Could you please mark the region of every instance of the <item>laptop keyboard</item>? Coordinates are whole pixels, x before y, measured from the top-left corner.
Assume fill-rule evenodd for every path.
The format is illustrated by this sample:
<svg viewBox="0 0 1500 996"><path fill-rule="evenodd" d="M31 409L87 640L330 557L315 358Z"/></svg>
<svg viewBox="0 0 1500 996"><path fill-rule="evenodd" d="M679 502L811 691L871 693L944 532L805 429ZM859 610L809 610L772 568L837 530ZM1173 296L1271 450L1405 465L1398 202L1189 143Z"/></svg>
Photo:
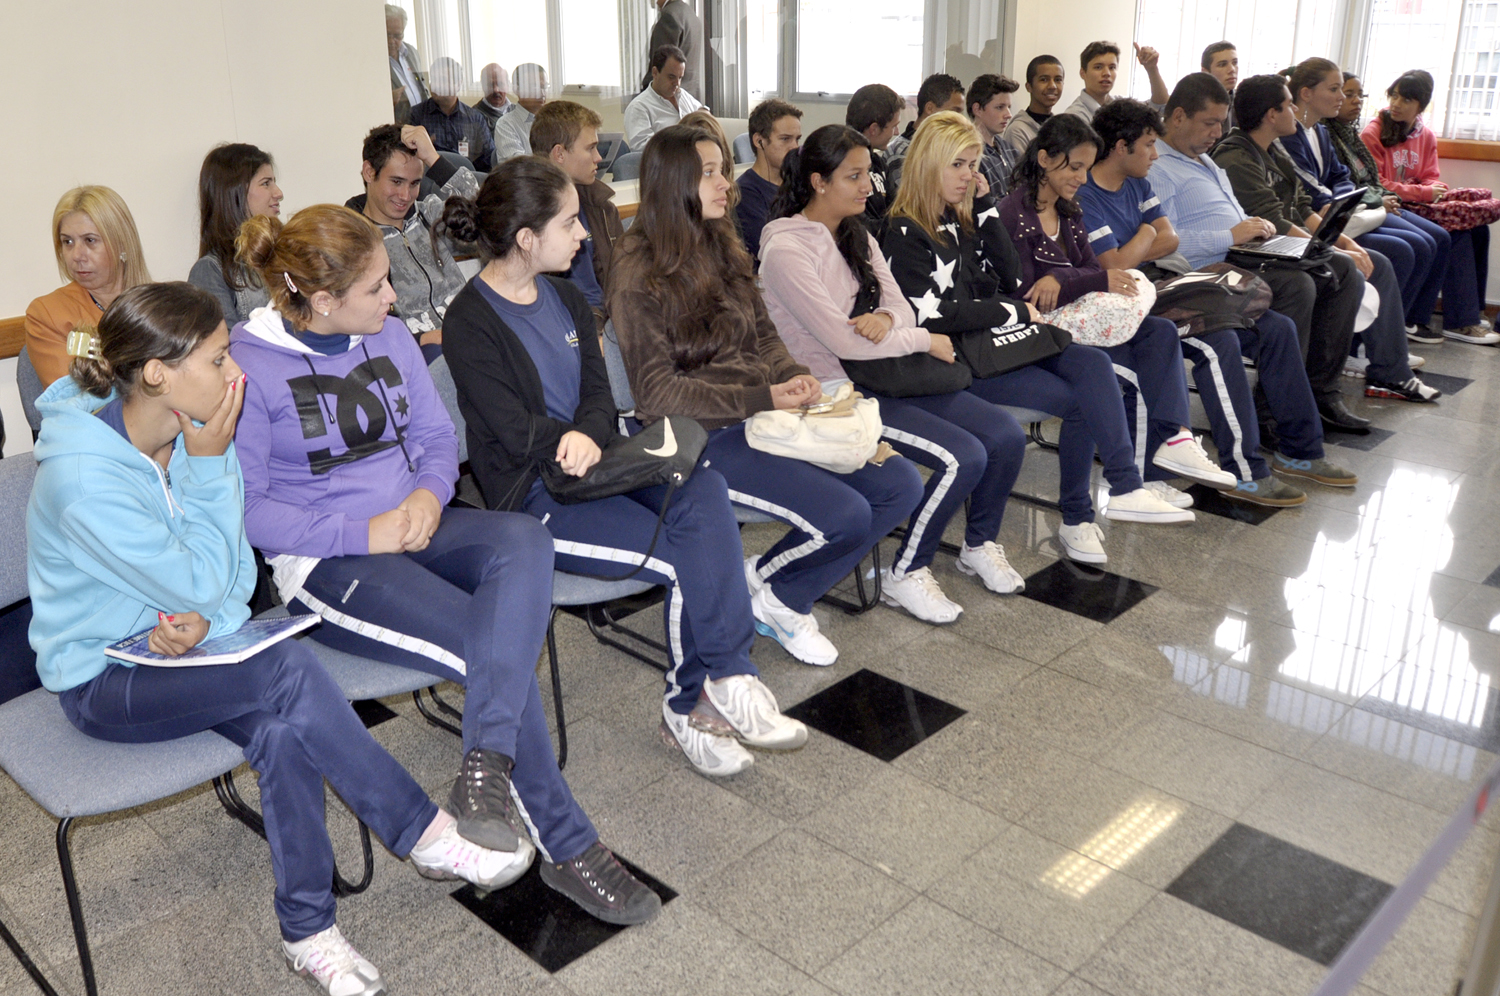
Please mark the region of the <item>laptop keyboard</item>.
<svg viewBox="0 0 1500 996"><path fill-rule="evenodd" d="M1257 249L1274 253L1295 254L1300 254L1309 240L1305 238L1281 235L1259 243L1251 244Z"/></svg>

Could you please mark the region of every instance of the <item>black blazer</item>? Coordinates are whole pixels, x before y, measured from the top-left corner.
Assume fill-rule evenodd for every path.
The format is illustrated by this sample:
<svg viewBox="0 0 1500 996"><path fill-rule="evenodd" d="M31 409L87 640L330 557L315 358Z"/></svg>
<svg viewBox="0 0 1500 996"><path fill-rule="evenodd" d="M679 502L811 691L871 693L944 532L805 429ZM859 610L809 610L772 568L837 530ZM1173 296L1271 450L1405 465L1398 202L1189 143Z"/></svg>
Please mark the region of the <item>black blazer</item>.
<svg viewBox="0 0 1500 996"><path fill-rule="evenodd" d="M467 424L469 463L490 510L517 510L536 477L539 462L554 459L560 438L568 431L580 430L603 449L615 435L616 410L591 308L579 290L564 278L544 274L574 319L581 362L579 405L570 424L547 416L541 380L536 367L518 336L505 324L475 286L477 275L456 294L444 315L442 348L457 387L459 409Z"/></svg>

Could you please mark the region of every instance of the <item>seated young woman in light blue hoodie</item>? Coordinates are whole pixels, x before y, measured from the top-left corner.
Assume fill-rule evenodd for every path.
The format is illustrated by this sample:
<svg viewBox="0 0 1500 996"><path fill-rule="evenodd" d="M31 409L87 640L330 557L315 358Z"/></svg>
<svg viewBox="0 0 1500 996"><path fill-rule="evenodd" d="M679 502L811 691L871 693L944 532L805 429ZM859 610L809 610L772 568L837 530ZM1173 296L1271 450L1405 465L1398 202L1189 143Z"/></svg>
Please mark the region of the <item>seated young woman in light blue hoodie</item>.
<svg viewBox="0 0 1500 996"><path fill-rule="evenodd" d="M206 639L233 633L246 621L257 570L243 524L244 487L232 440L244 396L245 377L229 354L229 337L214 297L186 283L144 284L122 294L105 312L87 349L37 401L45 421L34 453L39 465L27 515L28 575L33 611L30 635L43 685L55 692L70 723L91 737L121 743L161 742L212 729L238 745L260 777L261 799L277 882L274 902L288 965L339 996L385 992L380 975L343 937L334 921L333 854L324 822L324 779L395 854L409 856L424 877L467 880L488 889L507 884L527 868L531 856L486 850L458 836L455 823L371 736L309 649L286 639L238 664L190 667L137 666L104 655L106 646L156 624L149 642L155 652L178 656Z"/></svg>

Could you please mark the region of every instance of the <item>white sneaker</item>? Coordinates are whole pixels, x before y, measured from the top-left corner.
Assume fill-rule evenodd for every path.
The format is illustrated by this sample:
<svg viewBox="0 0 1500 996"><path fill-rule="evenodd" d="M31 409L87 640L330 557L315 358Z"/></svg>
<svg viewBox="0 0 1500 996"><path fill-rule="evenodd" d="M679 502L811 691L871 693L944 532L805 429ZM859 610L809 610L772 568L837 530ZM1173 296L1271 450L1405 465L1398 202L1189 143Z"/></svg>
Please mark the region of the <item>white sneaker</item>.
<svg viewBox="0 0 1500 996"><path fill-rule="evenodd" d="M663 705L663 719L660 729L663 742L680 750L700 773L712 777L727 777L746 770L754 764L753 756L733 737L716 735L700 729L692 724L688 716L676 714L664 700Z"/></svg>
<svg viewBox="0 0 1500 996"><path fill-rule="evenodd" d="M1162 501L1179 509L1191 508L1194 504L1193 496L1178 489L1163 481L1149 481L1145 483L1145 488Z"/></svg>
<svg viewBox="0 0 1500 996"><path fill-rule="evenodd" d="M778 600L768 585L763 585L752 594L751 605L758 633L773 638L792 656L806 663L818 666L829 666L837 660L838 652L832 643L820 633L817 621L812 614L801 614L790 609Z"/></svg>
<svg viewBox="0 0 1500 996"><path fill-rule="evenodd" d="M373 996L387 992L378 970L351 946L336 924L299 942L282 942L284 956L289 968L301 976L312 978L331 996Z"/></svg>
<svg viewBox="0 0 1500 996"><path fill-rule="evenodd" d="M1003 594L1015 593L1025 590L1025 579L1008 563L1002 547L992 541L987 541L976 549L964 544L957 558L956 566L959 572L969 576L977 575L989 590Z"/></svg>
<svg viewBox="0 0 1500 996"><path fill-rule="evenodd" d="M1174 508L1143 487L1123 495L1112 495L1104 512L1105 517L1113 521L1124 521L1162 524L1195 522L1195 514L1190 510Z"/></svg>
<svg viewBox="0 0 1500 996"><path fill-rule="evenodd" d="M756 566L759 557L751 556L744 559L744 571L748 588L752 597L765 583L759 576Z"/></svg>
<svg viewBox="0 0 1500 996"><path fill-rule="evenodd" d="M791 750L801 747L807 740L807 728L802 722L782 715L773 693L756 675L741 674L704 682L704 693L714 708L730 725L739 740L754 747L770 750Z"/></svg>
<svg viewBox="0 0 1500 996"><path fill-rule="evenodd" d="M1450 330L1445 327L1442 332L1443 337L1463 342L1481 345L1494 345L1500 342L1500 334L1486 328L1482 325L1472 325Z"/></svg>
<svg viewBox="0 0 1500 996"><path fill-rule="evenodd" d="M1104 551L1102 530L1095 522L1085 522L1072 526L1064 524L1059 527L1058 538L1066 557L1077 562L1101 564L1108 561Z"/></svg>
<svg viewBox="0 0 1500 996"><path fill-rule="evenodd" d="M1343 368L1343 376L1360 379L1366 378L1366 371L1369 365L1369 359L1364 356L1346 356Z"/></svg>
<svg viewBox="0 0 1500 996"><path fill-rule="evenodd" d="M943 624L954 622L962 612L962 607L947 598L929 568L923 567L897 578L889 567L881 570L881 601L885 604L906 609L913 616L928 623Z"/></svg>
<svg viewBox="0 0 1500 996"><path fill-rule="evenodd" d="M409 856L417 871L424 877L437 880L463 880L485 889L498 889L510 884L520 877L530 865L535 854L535 847L529 839L522 839L514 852L497 851L481 847L460 836L455 823L449 823L435 840L425 846L414 847Z"/></svg>
<svg viewBox="0 0 1500 996"><path fill-rule="evenodd" d="M1160 445L1152 459L1153 465L1175 475L1203 483L1218 489L1233 488L1238 481L1235 475L1220 468L1210 460L1195 437L1185 431Z"/></svg>
<svg viewBox="0 0 1500 996"><path fill-rule="evenodd" d="M1407 359L1409 367L1414 370L1419 369L1425 366L1425 357L1415 354L1409 354Z"/></svg>

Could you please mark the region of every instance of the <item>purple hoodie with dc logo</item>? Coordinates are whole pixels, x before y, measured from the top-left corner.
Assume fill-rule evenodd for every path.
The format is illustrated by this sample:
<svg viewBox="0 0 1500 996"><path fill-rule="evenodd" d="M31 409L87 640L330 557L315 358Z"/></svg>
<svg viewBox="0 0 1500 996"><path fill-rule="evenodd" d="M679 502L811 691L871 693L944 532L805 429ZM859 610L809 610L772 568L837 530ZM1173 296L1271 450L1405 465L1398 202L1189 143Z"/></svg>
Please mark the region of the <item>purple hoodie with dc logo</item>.
<svg viewBox="0 0 1500 996"><path fill-rule="evenodd" d="M428 488L444 506L453 496L458 473L456 433L413 336L401 320L388 316L380 334L350 337L349 350L325 356L290 333L275 309L260 308L231 333L231 355L248 375L244 405L236 433L236 448L245 482L245 524L250 543L271 558L281 587L284 562L296 558L303 577L320 558L368 554L368 520L400 505L416 488Z"/></svg>

